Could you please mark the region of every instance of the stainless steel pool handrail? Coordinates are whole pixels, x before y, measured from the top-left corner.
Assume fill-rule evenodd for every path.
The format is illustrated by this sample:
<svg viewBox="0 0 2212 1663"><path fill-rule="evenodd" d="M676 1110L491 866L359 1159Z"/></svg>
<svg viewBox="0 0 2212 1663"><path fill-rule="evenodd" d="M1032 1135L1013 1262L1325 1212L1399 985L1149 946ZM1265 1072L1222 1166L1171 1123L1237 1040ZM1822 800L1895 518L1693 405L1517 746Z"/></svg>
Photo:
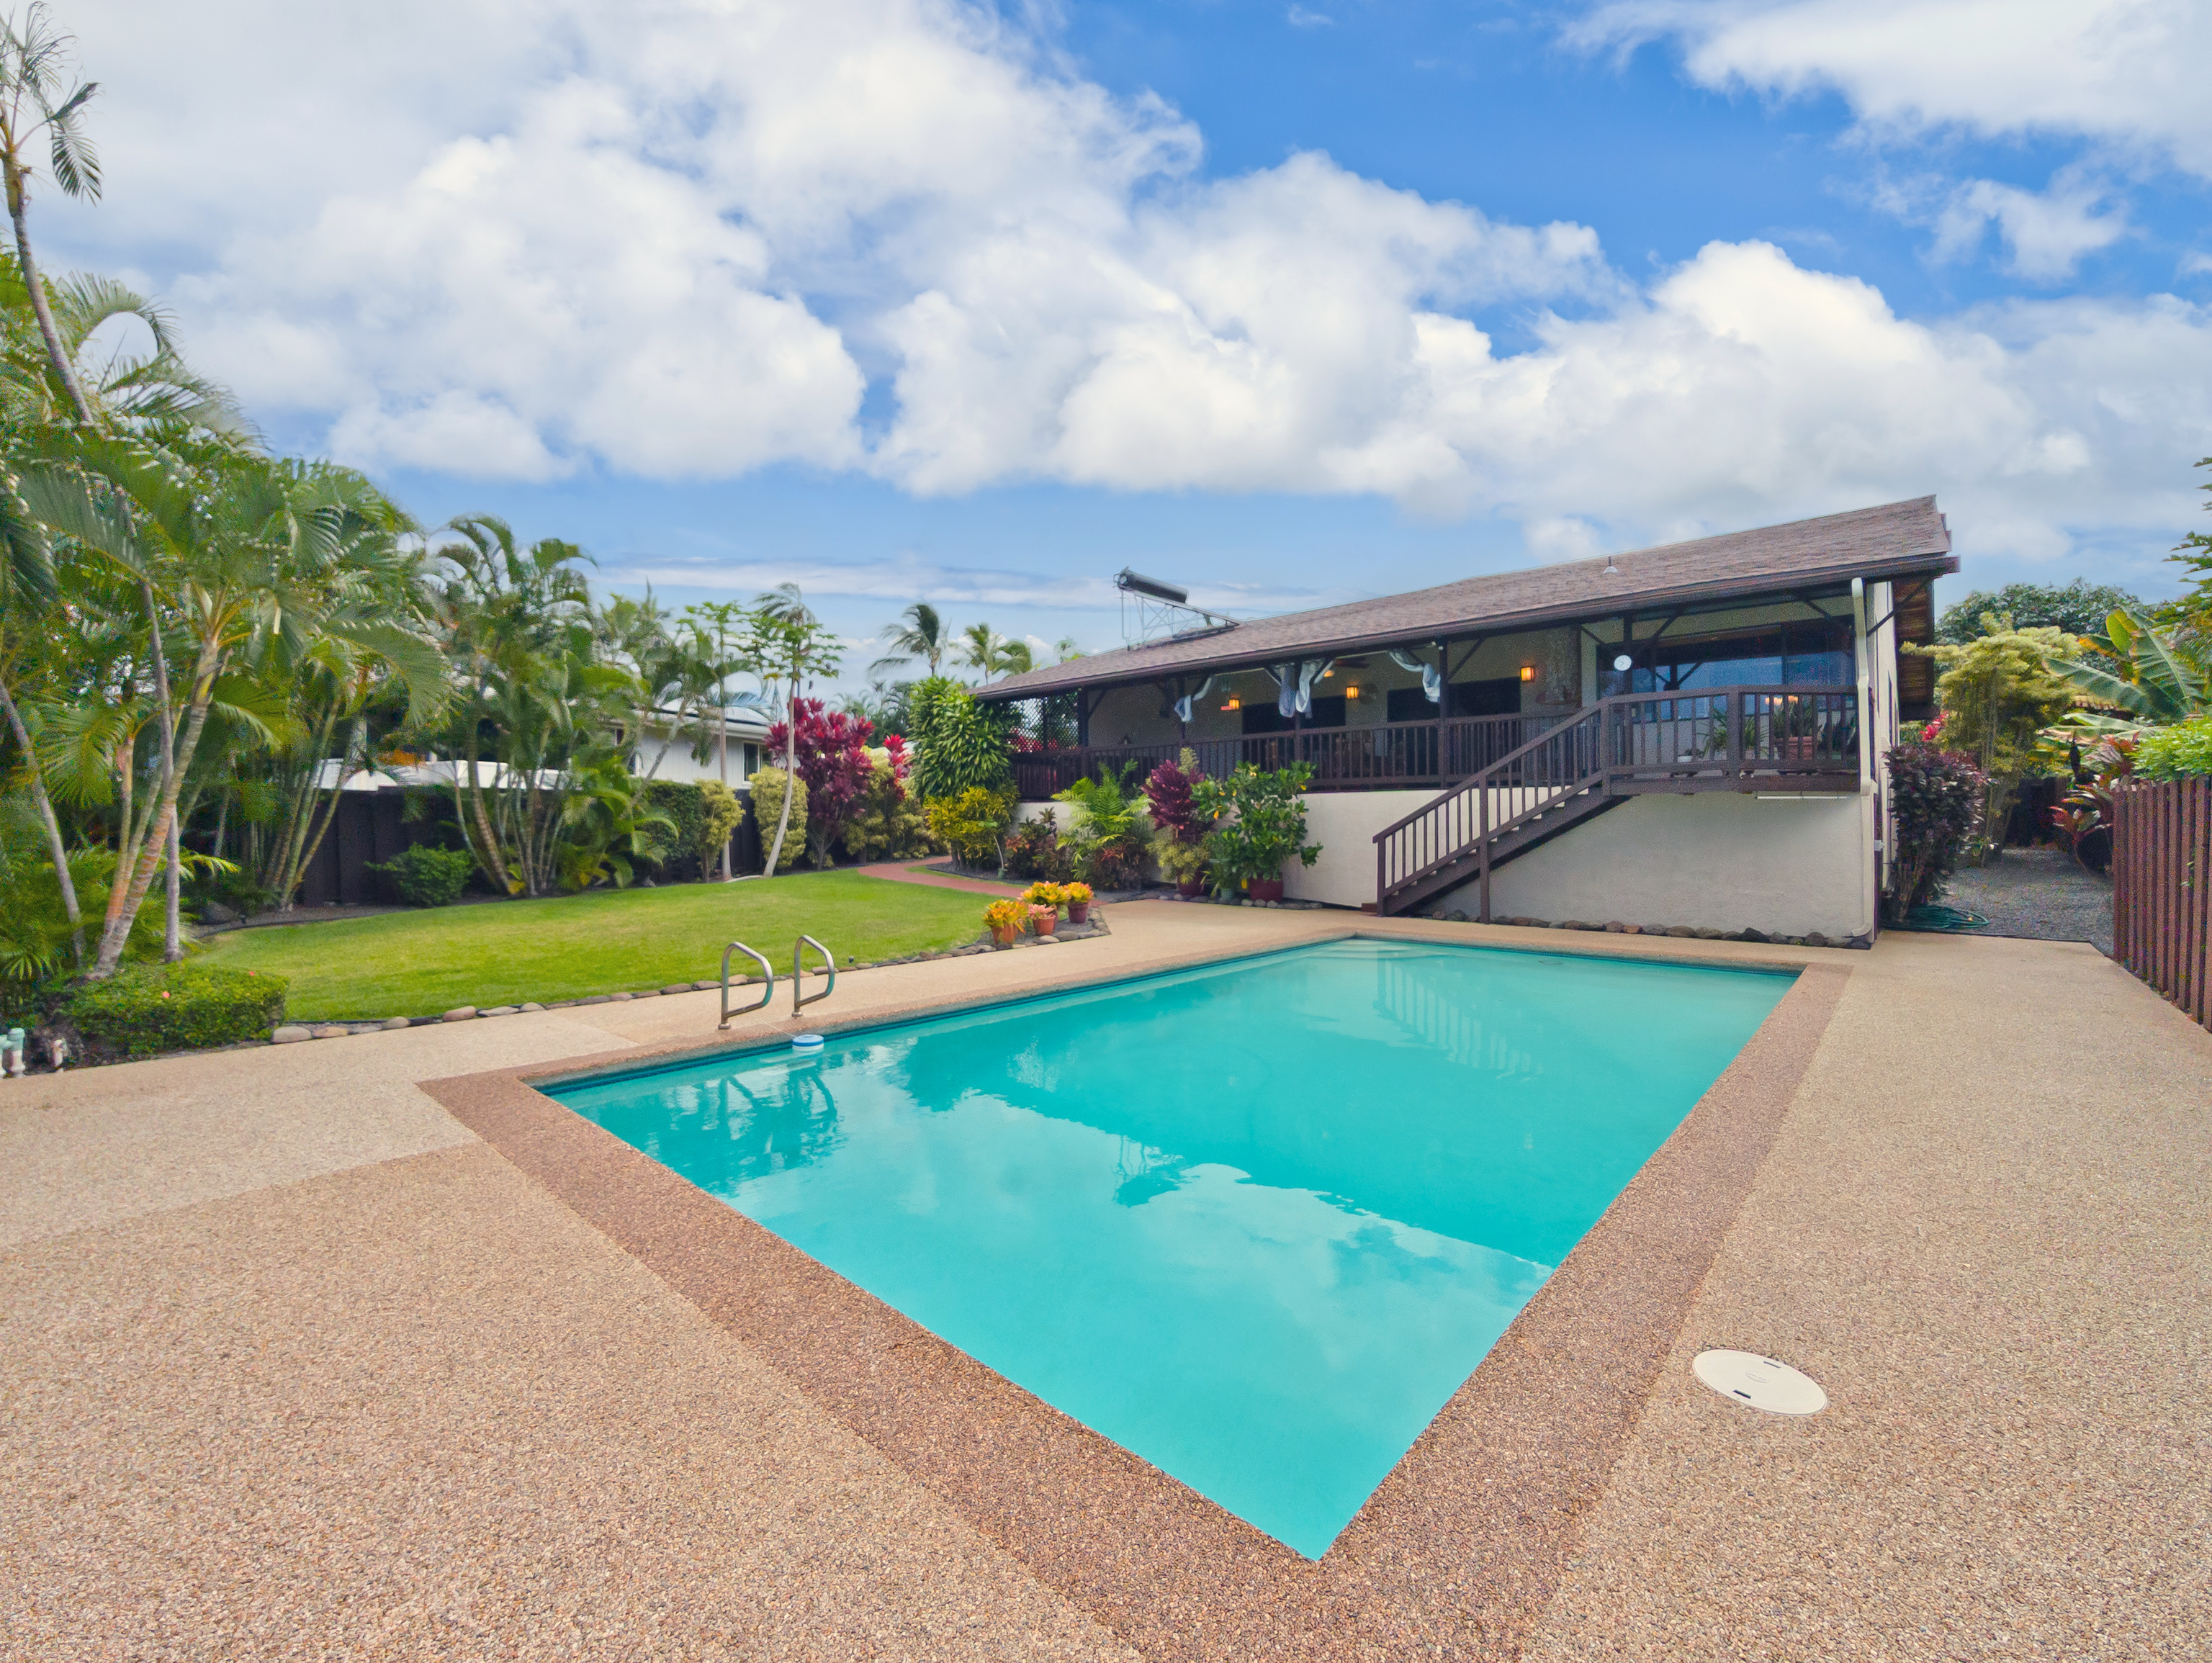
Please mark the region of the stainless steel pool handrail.
<svg viewBox="0 0 2212 1663"><path fill-rule="evenodd" d="M733 941L726 945L721 962L721 1015L718 1029L726 1029L734 1015L745 1014L766 1008L773 998L775 978L772 966L767 957L740 941ZM731 955L740 950L760 965L765 975L766 985L760 999L734 1012L729 1006Z"/></svg>
<svg viewBox="0 0 2212 1663"><path fill-rule="evenodd" d="M834 954L816 938L802 932L794 942L793 992L794 998L793 1017L808 1004L827 998L834 991L836 970ZM805 996L802 990L805 973L803 964L804 949L811 944L827 962L828 983L820 993Z"/></svg>

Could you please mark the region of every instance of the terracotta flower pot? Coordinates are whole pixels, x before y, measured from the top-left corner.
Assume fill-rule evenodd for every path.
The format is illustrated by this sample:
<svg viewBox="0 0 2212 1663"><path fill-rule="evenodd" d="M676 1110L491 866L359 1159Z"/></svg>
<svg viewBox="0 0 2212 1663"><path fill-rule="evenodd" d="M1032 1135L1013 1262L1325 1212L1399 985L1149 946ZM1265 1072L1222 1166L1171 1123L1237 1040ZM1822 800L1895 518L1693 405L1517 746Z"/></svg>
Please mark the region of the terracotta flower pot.
<svg viewBox="0 0 2212 1663"><path fill-rule="evenodd" d="M1013 943L1019 932L1017 928L1006 926L1003 927L994 927L991 932L994 942L1000 946L1009 946Z"/></svg>
<svg viewBox="0 0 2212 1663"><path fill-rule="evenodd" d="M1048 914L1040 913L1033 919L1033 929L1038 936L1048 936L1055 933L1059 920L1056 913Z"/></svg>
<svg viewBox="0 0 2212 1663"><path fill-rule="evenodd" d="M1816 735L1798 735L1787 737L1784 742L1784 759L1790 762L1809 762L1815 759L1818 742Z"/></svg>
<svg viewBox="0 0 2212 1663"><path fill-rule="evenodd" d="M1248 881L1247 890L1248 898L1255 901L1277 901L1284 898L1285 882L1279 878L1267 880L1255 879Z"/></svg>
<svg viewBox="0 0 2212 1663"><path fill-rule="evenodd" d="M1205 883L1202 878L1193 877L1182 880L1177 884L1178 894L1187 899L1198 897L1205 892Z"/></svg>
<svg viewBox="0 0 2212 1663"><path fill-rule="evenodd" d="M1088 901L1070 901L1068 905L1068 920L1071 925L1079 926L1087 923L1091 903Z"/></svg>

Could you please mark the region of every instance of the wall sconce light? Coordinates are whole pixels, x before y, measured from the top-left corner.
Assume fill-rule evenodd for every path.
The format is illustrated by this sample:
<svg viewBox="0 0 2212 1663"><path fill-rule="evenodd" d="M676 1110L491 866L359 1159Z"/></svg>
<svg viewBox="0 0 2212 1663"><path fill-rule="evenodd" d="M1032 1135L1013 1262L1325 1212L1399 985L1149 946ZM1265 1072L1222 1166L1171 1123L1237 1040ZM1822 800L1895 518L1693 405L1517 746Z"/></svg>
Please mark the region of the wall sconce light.
<svg viewBox="0 0 2212 1663"><path fill-rule="evenodd" d="M1231 695L1221 708L1224 712L1238 710L1241 707L1241 701L1237 697Z"/></svg>
<svg viewBox="0 0 2212 1663"><path fill-rule="evenodd" d="M1519 671L1519 679L1523 683L1531 683L1535 679L1536 672L1534 665L1522 665Z"/></svg>
<svg viewBox="0 0 2212 1663"><path fill-rule="evenodd" d="M1335 666L1332 664L1323 669L1321 677L1324 679L1333 678L1335 673Z"/></svg>
<svg viewBox="0 0 2212 1663"><path fill-rule="evenodd" d="M1345 697L1348 700L1356 701L1360 695L1360 688L1356 684L1348 684L1346 689Z"/></svg>

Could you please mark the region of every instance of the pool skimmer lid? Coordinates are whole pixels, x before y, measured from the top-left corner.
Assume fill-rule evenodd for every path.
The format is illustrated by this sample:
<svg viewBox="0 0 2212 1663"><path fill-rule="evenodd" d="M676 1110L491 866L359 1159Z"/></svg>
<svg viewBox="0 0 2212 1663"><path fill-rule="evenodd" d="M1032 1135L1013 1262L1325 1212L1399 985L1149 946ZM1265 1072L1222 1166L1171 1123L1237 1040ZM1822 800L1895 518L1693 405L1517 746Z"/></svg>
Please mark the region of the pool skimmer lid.
<svg viewBox="0 0 2212 1663"><path fill-rule="evenodd" d="M803 1034L793 1036L791 1041L792 1049L796 1053L819 1053L822 1049L824 1042L823 1035L817 1034Z"/></svg>
<svg viewBox="0 0 2212 1663"><path fill-rule="evenodd" d="M1693 1361L1693 1372L1700 1381L1723 1396L1765 1411L1786 1415L1811 1415L1825 1409L1829 1399L1820 1385L1795 1368L1759 1354L1732 1350L1713 1350L1702 1352Z"/></svg>

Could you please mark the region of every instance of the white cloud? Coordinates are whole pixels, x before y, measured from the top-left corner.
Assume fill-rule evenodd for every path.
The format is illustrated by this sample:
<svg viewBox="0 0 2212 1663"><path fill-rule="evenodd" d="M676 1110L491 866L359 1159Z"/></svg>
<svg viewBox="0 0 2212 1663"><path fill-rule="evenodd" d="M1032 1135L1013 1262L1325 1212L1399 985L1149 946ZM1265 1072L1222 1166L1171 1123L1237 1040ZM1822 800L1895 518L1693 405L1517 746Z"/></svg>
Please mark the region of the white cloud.
<svg viewBox="0 0 2212 1663"><path fill-rule="evenodd" d="M2124 211L2100 211L2110 199L2108 193L2093 185L2062 179L2041 194L1981 179L1957 186L1937 218L1936 252L1940 258L1960 258L1978 249L1988 228L1994 226L2011 250L2011 268L2021 276L2038 282L2056 282L2071 276L2082 256L2112 244L2126 234L2129 226Z"/></svg>
<svg viewBox="0 0 2212 1663"><path fill-rule="evenodd" d="M1875 205L1908 223L1930 227L1935 234L1930 252L1937 261L1951 262L1978 256L1993 228L2008 250L2008 267L2018 276L2041 283L2056 283L2073 276L2082 256L2111 245L2130 233L2129 221L2109 184L2078 167L2062 169L2041 193L1986 179L1948 180L1931 174L1883 183L1871 193Z"/></svg>
<svg viewBox="0 0 2212 1663"><path fill-rule="evenodd" d="M2212 9L2197 0L1621 0L1597 6L1569 35L1588 45L1620 45L1662 36L1680 41L1690 73L1702 83L1788 95L1833 88L1867 123L1907 130L1954 127L1986 136L2077 133L2110 145L2160 152L2196 174L2212 177L2212 100L2204 97L2203 67L2212 60Z"/></svg>
<svg viewBox="0 0 2212 1663"><path fill-rule="evenodd" d="M600 574L616 585L757 592L788 582L798 582L809 596L908 602L920 599L941 607L1004 606L1045 608L1058 612L1117 613L1121 597L1103 577L951 566L906 555L893 560L830 564L797 560L720 559L610 561ZM1298 610L1355 598L1354 591L1320 591L1275 584L1212 583L1192 587L1193 605L1239 616Z"/></svg>
<svg viewBox="0 0 2212 1663"><path fill-rule="evenodd" d="M574 0L399 0L375 20L235 0L186 9L118 0L85 22L85 67L110 88L100 117L112 186L99 210L37 209L87 264L167 263L191 344L261 411L316 424L349 460L532 481L598 468L656 478L729 476L780 462L879 474L925 494L1035 477L1121 489L1377 492L1429 515L1492 509L1520 518L1547 551L1814 512L1932 490L2022 551L2063 548L2070 525L2167 524L2187 513L2185 464L2212 447L2212 316L2178 301L2050 303L1932 320L1902 319L1864 282L1802 267L1766 243L1717 244L1640 289L1612 269L1587 228L1515 226L1359 177L1314 153L1228 179L1200 177L1198 132L1154 100L1117 100L992 15L947 0L664 0L617 11ZM1780 89L1850 76L1913 39L1888 0L1670 9L1702 75ZM1954 241L1997 228L2024 274L2055 274L2125 225L2087 186L2062 179L2043 195L1971 185L1922 209ZM1984 94L1866 106L1870 118L2033 125L2057 96L2006 106L1980 60L1940 49L1972 9L1941 0L1918 50ZM1019 574L928 572L895 561L836 578L869 595L993 604L1109 605ZM2089 8L2110 55L2173 17L2145 3ZM797 571L738 565L641 571L657 581L764 586ZM1529 349L1502 355L1471 314L1508 307L1534 330ZM2033 4L1996 52L2057 27ZM1777 18L1806 25L1808 56L1787 60ZM861 422L871 379L893 395L885 420ZM1208 604L1235 612L1296 600L1219 594Z"/></svg>
<svg viewBox="0 0 2212 1663"><path fill-rule="evenodd" d="M1286 20L1293 27L1307 30L1334 27L1334 19L1328 15L1293 3L1287 10Z"/></svg>

